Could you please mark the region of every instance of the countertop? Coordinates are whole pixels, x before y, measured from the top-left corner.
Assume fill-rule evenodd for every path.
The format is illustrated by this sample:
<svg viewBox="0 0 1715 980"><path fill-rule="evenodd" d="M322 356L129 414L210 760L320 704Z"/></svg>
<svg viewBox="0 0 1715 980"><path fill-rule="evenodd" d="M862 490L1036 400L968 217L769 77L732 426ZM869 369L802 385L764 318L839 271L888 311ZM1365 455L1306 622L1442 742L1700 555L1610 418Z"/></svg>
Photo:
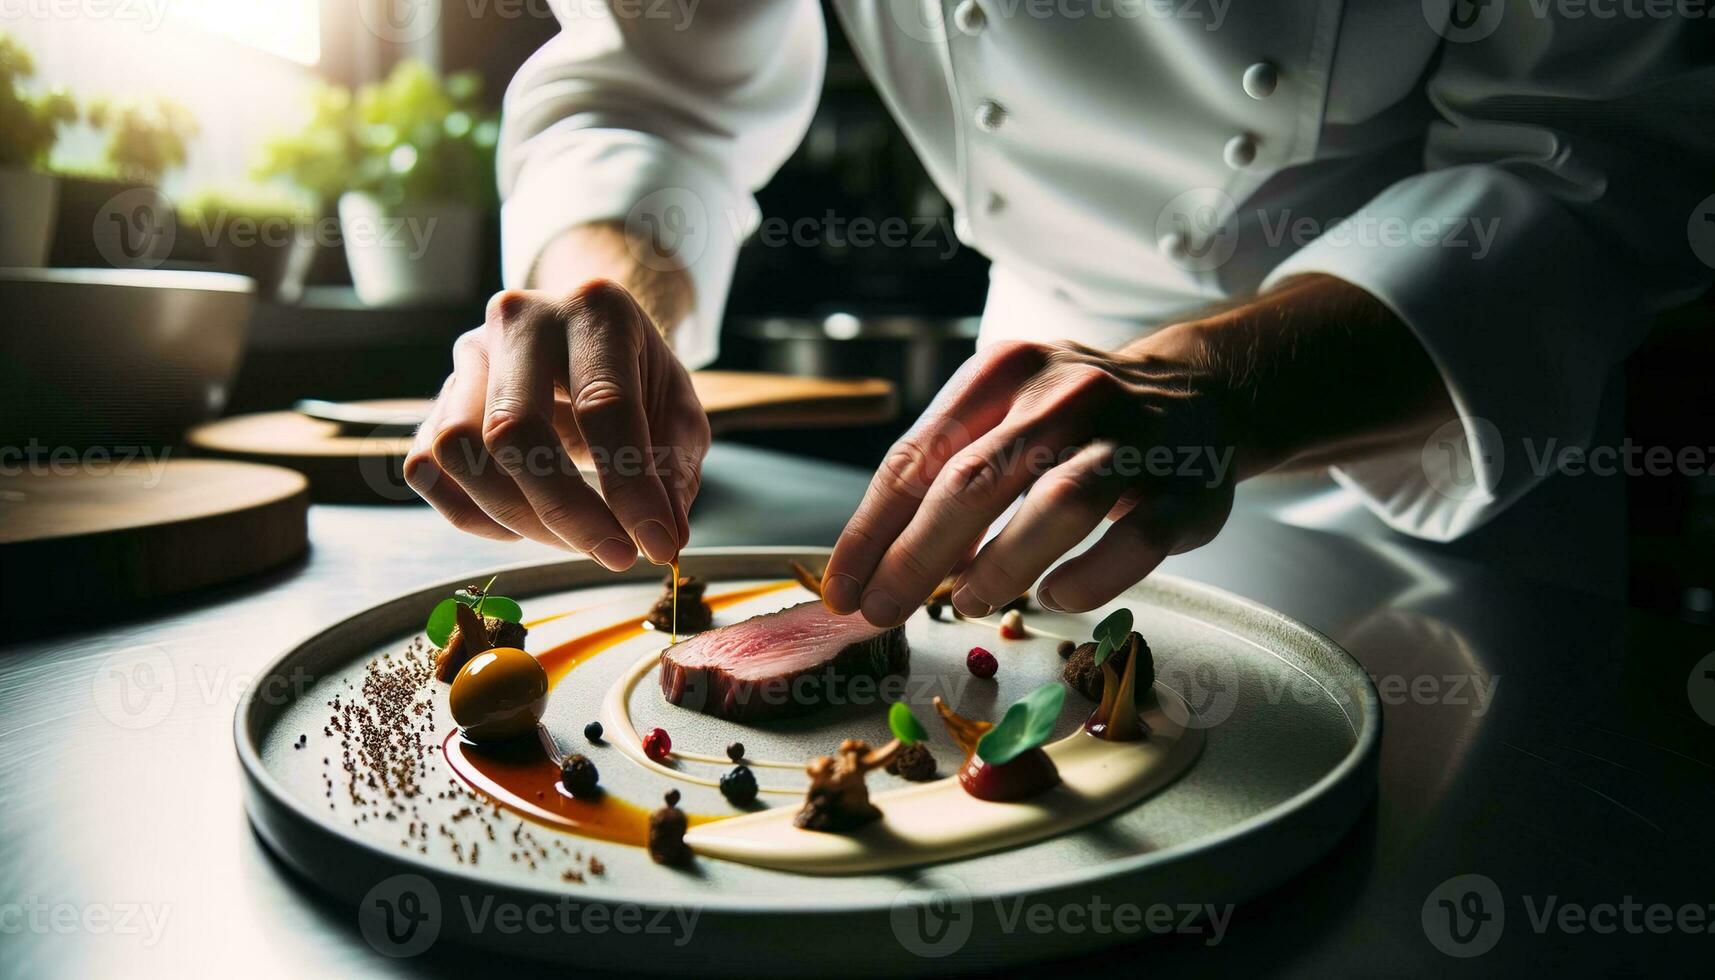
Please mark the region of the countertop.
<svg viewBox="0 0 1715 980"><path fill-rule="evenodd" d="M1166 569L1271 605L1333 636L1376 678L1385 708L1378 797L1344 842L1300 878L1238 909L1215 944L1209 932L1146 939L1066 966L1099 974L1166 976L1265 971L1293 974L1500 974L1528 970L1685 972L1715 955L1715 852L1708 833L1715 799L1715 643L1709 633L1490 570L1397 537L1316 531L1281 520L1280 496L1266 484L1244 489L1231 523L1210 547L1172 560ZM306 560L255 581L167 605L151 617L107 625L58 624L47 637L12 636L0 655L0 976L382 975L536 973L450 947L407 962L387 958L365 944L352 911L325 900L271 857L247 826L230 732L234 705L255 672L316 625L460 570L554 556L547 548L464 538L422 507L315 506L309 515L313 550ZM693 524L693 545L830 544L863 491L866 473L733 445L712 452ZM1486 914L1500 924L1455 951L1480 955L1447 956L1448 906ZM28 583L7 582L8 602L27 601ZM1474 881L1487 904L1468 905ZM147 670L167 658L170 678Z"/></svg>

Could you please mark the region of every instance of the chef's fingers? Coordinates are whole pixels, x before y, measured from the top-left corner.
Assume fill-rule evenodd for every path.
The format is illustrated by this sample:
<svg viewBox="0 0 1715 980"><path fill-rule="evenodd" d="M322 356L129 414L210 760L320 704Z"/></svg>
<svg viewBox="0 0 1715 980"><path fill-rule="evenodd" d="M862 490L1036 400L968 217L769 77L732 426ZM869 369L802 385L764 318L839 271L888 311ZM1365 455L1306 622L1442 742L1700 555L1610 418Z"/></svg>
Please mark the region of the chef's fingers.
<svg viewBox="0 0 1715 980"><path fill-rule="evenodd" d="M915 426L890 449L859 506L838 539L822 581L824 601L832 611L845 615L858 610L867 583L897 536L906 528L947 461L998 425L1008 414L1013 393L1046 361L1041 345L1006 343L985 349L966 363L940 393Z"/></svg>
<svg viewBox="0 0 1715 980"><path fill-rule="evenodd" d="M403 474L408 485L456 528L475 535L496 540L517 540L520 536L495 522L452 480L437 466L430 448L431 433L437 431L444 404L438 399L417 432L413 444L404 461ZM451 386L453 379L450 375L443 387L442 397Z"/></svg>
<svg viewBox="0 0 1715 980"><path fill-rule="evenodd" d="M1124 490L1125 477L1115 468L1113 444L1099 443L1081 449L1075 457L1049 471L1030 488L1019 509L999 534L988 542L954 585L953 602L956 609L966 617L981 618L1026 592L1049 567L1093 532Z"/></svg>
<svg viewBox="0 0 1715 980"><path fill-rule="evenodd" d="M676 519L662 479L644 408L645 393L639 366L643 346L655 329L623 287L603 279L583 285L565 301L571 401L580 431L592 454L607 504L634 541L653 562L664 565L676 557L681 545Z"/></svg>
<svg viewBox="0 0 1715 980"><path fill-rule="evenodd" d="M588 486L565 452L552 421L555 384L565 357L564 333L555 309L518 292L501 293L491 304L486 336L489 356L489 380L482 430L483 444L503 472L512 479L542 524L567 546L594 556L605 567L619 572L635 563L636 549L598 494Z"/></svg>
<svg viewBox="0 0 1715 980"><path fill-rule="evenodd" d="M861 606L865 619L877 626L896 626L935 589L963 555L1048 466L1064 444L1062 427L1052 418L1038 418L1018 423L1008 421L947 461L908 525L891 543L864 589Z"/></svg>
<svg viewBox="0 0 1715 980"><path fill-rule="evenodd" d="M489 366L488 353L476 331L460 337L453 347L454 372L436 405L434 423L418 434L428 458L444 478L436 483L452 483L493 521L517 535L559 547L560 540L542 524L518 488L489 455L483 442L482 433ZM419 480L425 480L422 453L418 453Z"/></svg>
<svg viewBox="0 0 1715 980"><path fill-rule="evenodd" d="M1060 565L1044 579L1037 593L1039 603L1050 610L1084 613L1107 603L1154 571L1166 557L1195 549L1212 540L1224 524L1233 504L1231 489L1210 492L1150 494L1143 497L1125 517L1111 526L1092 548Z"/></svg>

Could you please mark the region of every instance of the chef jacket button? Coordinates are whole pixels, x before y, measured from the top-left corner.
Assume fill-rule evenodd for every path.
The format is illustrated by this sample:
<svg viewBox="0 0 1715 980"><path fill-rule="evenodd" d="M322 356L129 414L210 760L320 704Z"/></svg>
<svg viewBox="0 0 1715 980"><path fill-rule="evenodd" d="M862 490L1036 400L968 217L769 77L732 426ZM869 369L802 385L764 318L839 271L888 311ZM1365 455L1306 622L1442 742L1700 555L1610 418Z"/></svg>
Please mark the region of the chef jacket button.
<svg viewBox="0 0 1715 980"><path fill-rule="evenodd" d="M1001 127L1005 120L1007 114L1005 108L998 103L992 100L985 99L977 104L975 112L975 122L978 128L986 132L995 132Z"/></svg>
<svg viewBox="0 0 1715 980"><path fill-rule="evenodd" d="M986 25L986 14L981 5L975 0L964 0L954 9L954 24L964 34L974 36L982 32Z"/></svg>
<svg viewBox="0 0 1715 980"><path fill-rule="evenodd" d="M1262 100L1267 98L1275 92L1279 80L1278 69L1272 64L1265 61L1251 65L1245 71L1242 78L1242 84L1245 91L1252 99Z"/></svg>
<svg viewBox="0 0 1715 980"><path fill-rule="evenodd" d="M1257 155L1257 139L1248 133L1237 135L1228 140L1223 149L1224 159L1228 166L1236 170L1244 169L1254 162Z"/></svg>

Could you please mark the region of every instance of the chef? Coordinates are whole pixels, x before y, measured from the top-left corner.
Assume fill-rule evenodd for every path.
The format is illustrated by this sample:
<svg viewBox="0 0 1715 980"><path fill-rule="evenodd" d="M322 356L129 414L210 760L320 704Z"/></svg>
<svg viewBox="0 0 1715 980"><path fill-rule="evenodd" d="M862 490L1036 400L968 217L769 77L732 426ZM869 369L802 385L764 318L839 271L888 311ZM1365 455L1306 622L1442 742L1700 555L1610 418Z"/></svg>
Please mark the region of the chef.
<svg viewBox="0 0 1715 980"><path fill-rule="evenodd" d="M831 6L904 133L955 210L958 237L994 260L978 352L884 460L836 546L824 580L826 602L883 626L899 623L951 572L959 611L979 616L1032 588L1048 609L1091 610L1222 528L1238 481L1280 468L1323 467L1394 531L1443 542L1471 536L1555 475L1544 447L1586 445L1612 416L1611 375L1659 309L1694 298L1710 281L1696 219L1712 184L1708 20L1676 5L1569 5L1551 0L836 0ZM815 0L716 0L671 4L556 3L564 31L523 66L507 95L502 160L505 281L483 324L455 344L452 372L406 464L409 482L459 528L495 538L523 537L586 552L610 569L673 558L684 544L710 431L686 372L712 359L737 249L760 220L753 196L804 137L821 89L828 27ZM577 475L584 458L600 472L600 495Z"/></svg>

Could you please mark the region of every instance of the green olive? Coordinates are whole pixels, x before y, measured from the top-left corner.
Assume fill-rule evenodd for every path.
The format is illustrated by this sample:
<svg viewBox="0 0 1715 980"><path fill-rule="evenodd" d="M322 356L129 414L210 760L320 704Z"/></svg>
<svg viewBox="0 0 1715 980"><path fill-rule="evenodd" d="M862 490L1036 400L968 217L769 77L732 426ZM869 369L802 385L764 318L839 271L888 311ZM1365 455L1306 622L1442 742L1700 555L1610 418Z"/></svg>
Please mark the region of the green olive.
<svg viewBox="0 0 1715 980"><path fill-rule="evenodd" d="M546 671L533 656L518 648L495 648L472 657L456 675L449 694L449 705L452 716L465 736L477 742L495 742L533 733L544 712L549 688Z"/></svg>

